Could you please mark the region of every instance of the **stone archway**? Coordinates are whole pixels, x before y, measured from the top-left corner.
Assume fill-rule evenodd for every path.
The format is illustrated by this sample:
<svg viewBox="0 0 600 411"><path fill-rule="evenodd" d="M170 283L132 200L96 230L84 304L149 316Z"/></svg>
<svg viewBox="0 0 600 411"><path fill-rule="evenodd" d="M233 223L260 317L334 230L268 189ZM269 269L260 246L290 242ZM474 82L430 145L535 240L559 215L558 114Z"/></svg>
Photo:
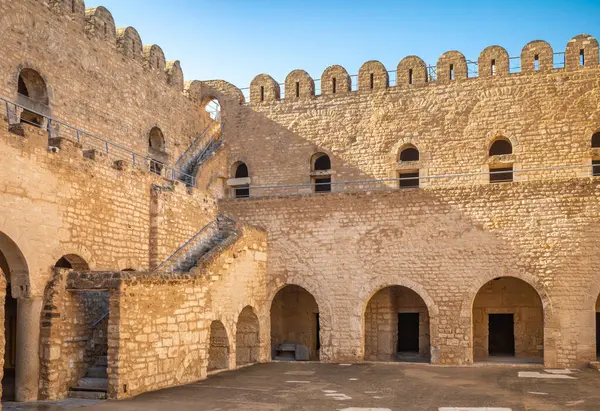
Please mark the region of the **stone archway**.
<svg viewBox="0 0 600 411"><path fill-rule="evenodd" d="M4 275L5 290L0 291L4 298L4 315L0 321L6 321L3 351L5 358L5 364L2 376L3 393L2 400L30 401L38 399L40 314L42 303L41 299L29 299L29 269L24 256L17 244L8 236L0 231L0 267Z"/></svg>
<svg viewBox="0 0 600 411"><path fill-rule="evenodd" d="M319 360L320 342L320 330L319 307L313 295L300 286L289 284L279 290L273 299L270 312L271 324L271 348L273 360L278 358L296 360Z"/></svg>
<svg viewBox="0 0 600 411"><path fill-rule="evenodd" d="M413 290L405 286L393 285L380 289L368 300L364 313L363 331L364 335L364 359L372 361L429 361L431 357L430 343L431 339L429 311L426 303L422 297Z"/></svg>
<svg viewBox="0 0 600 411"><path fill-rule="evenodd" d="M224 370L229 368L229 340L227 332L222 322L218 320L214 320L210 325L208 359L208 372L220 370Z"/></svg>
<svg viewBox="0 0 600 411"><path fill-rule="evenodd" d="M484 284L475 296L472 306L472 331L473 357L475 361L496 361L509 362L513 361L542 362L544 357L544 309L541 298L536 289L523 280L513 277L498 277Z"/></svg>
<svg viewBox="0 0 600 411"><path fill-rule="evenodd" d="M236 366L246 365L259 362L260 352L260 344L259 321L251 306L246 306L241 312L238 318L236 333Z"/></svg>

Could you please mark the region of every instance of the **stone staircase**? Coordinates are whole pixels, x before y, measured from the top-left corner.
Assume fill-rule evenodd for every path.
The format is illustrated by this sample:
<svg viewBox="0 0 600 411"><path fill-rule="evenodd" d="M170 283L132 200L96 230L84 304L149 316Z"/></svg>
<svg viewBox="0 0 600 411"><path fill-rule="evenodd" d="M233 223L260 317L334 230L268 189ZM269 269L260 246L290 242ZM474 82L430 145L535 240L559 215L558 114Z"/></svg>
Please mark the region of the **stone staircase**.
<svg viewBox="0 0 600 411"><path fill-rule="evenodd" d="M77 386L69 390L69 398L90 399L107 399L107 393L108 382L107 375L107 356L105 355L99 357L94 365L88 369L85 376L78 381Z"/></svg>
<svg viewBox="0 0 600 411"><path fill-rule="evenodd" d="M188 272L197 264L198 260L235 233L235 229L236 221L226 216L218 216L216 220L212 221L205 226L166 260L157 267L153 272L160 272L179 273Z"/></svg>
<svg viewBox="0 0 600 411"><path fill-rule="evenodd" d="M222 130L221 123L213 122L201 133L175 163L175 168L178 168L181 172L178 179L188 186L194 186L194 178L204 162L209 158L221 147L223 142L222 138Z"/></svg>

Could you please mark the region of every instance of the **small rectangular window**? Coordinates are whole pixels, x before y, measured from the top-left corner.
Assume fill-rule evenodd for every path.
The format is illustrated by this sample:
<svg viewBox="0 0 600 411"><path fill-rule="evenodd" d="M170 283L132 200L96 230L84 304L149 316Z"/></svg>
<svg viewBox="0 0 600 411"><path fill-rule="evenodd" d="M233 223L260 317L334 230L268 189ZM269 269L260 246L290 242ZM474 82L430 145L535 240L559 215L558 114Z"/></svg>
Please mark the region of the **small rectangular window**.
<svg viewBox="0 0 600 411"><path fill-rule="evenodd" d="M263 102L264 100L264 96L265 98L264 93L265 95L264 90L264 86L261 86L260 91L260 101Z"/></svg>
<svg viewBox="0 0 600 411"><path fill-rule="evenodd" d="M595 176L600 176L600 160L593 160L592 163L592 175Z"/></svg>
<svg viewBox="0 0 600 411"><path fill-rule="evenodd" d="M323 176L314 179L314 185L315 183L314 190L316 192L331 192L331 176Z"/></svg>
<svg viewBox="0 0 600 411"><path fill-rule="evenodd" d="M295 85L296 89L296 97L300 97L300 83L298 82L297 81Z"/></svg>
<svg viewBox="0 0 600 411"><path fill-rule="evenodd" d="M513 181L513 167L511 164L510 166L490 169L489 179L490 183L511 182Z"/></svg>
<svg viewBox="0 0 600 411"><path fill-rule="evenodd" d="M449 74L450 80L454 80L454 68L453 64L450 64L449 70Z"/></svg>
<svg viewBox="0 0 600 411"><path fill-rule="evenodd" d="M584 49L580 49L580 66L584 66L585 64L585 54Z"/></svg>
<svg viewBox="0 0 600 411"><path fill-rule="evenodd" d="M250 190L248 186L241 186L243 187L238 187L234 188L234 198L246 198L250 197Z"/></svg>
<svg viewBox="0 0 600 411"><path fill-rule="evenodd" d="M372 72L370 75L370 89L374 89L374 75Z"/></svg>
<svg viewBox="0 0 600 411"><path fill-rule="evenodd" d="M491 75L495 75L496 73L496 64L495 59L492 59L491 62Z"/></svg>
<svg viewBox="0 0 600 411"><path fill-rule="evenodd" d="M72 13L75 13L76 11L76 0L72 0L71 3L71 9Z"/></svg>
<svg viewBox="0 0 600 411"><path fill-rule="evenodd" d="M413 84L413 69L409 69L408 75L409 77L409 84Z"/></svg>
<svg viewBox="0 0 600 411"><path fill-rule="evenodd" d="M412 171L410 172L401 172L399 175L399 188L412 188L419 187L419 171Z"/></svg>
<svg viewBox="0 0 600 411"><path fill-rule="evenodd" d="M336 92L336 78L332 78L332 93L335 94Z"/></svg>
<svg viewBox="0 0 600 411"><path fill-rule="evenodd" d="M537 71L539 70L539 55L536 54L534 57L534 70Z"/></svg>

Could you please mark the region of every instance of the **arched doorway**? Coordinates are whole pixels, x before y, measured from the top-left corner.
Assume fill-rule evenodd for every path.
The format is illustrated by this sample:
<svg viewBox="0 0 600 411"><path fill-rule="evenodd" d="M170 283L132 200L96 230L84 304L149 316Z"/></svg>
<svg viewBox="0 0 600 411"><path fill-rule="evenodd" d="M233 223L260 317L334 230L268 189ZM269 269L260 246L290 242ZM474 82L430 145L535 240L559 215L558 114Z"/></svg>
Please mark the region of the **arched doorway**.
<svg viewBox="0 0 600 411"><path fill-rule="evenodd" d="M429 313L425 302L415 291L403 286L390 286L380 290L372 296L367 304L364 315L364 359L372 361L415 361L424 362L430 360L430 328Z"/></svg>
<svg viewBox="0 0 600 411"><path fill-rule="evenodd" d="M271 342L273 359L290 360L319 360L320 339L319 320L319 308L314 297L302 287L295 285L287 285L278 292L273 300L270 313L271 325Z"/></svg>
<svg viewBox="0 0 600 411"><path fill-rule="evenodd" d="M479 291L474 299L472 311L473 343L473 355L475 361L528 362L543 362L544 326L544 315L542 301L536 290L529 284L522 280L511 277L500 277L486 283Z"/></svg>
<svg viewBox="0 0 600 411"><path fill-rule="evenodd" d="M36 71L29 68L25 68L19 73L17 89L17 102L28 109L24 109L21 115L21 122L38 126L41 125L43 119L41 115L49 115L49 108L48 110L49 100L47 86L41 75Z"/></svg>
<svg viewBox="0 0 600 411"><path fill-rule="evenodd" d="M205 111L206 111L211 119L218 122L221 121L221 105L218 99L216 98L208 97L210 98L205 99L206 103L204 106Z"/></svg>
<svg viewBox="0 0 600 411"><path fill-rule="evenodd" d="M4 310L5 314L4 323L5 340L2 401L28 401L37 399L37 393L39 370L39 362L36 357L39 347L39 317L41 309L41 301L32 302L28 297L28 267L24 257L17 244L4 233L0 232L0 268L3 273L6 284Z"/></svg>
<svg viewBox="0 0 600 411"><path fill-rule="evenodd" d="M238 366L256 363L259 362L260 347L259 324L258 318L249 305L243 309L238 318L236 334L236 365Z"/></svg>
<svg viewBox="0 0 600 411"><path fill-rule="evenodd" d="M209 339L208 364L208 372L213 371L227 369L229 368L229 341L226 329L221 321L216 320L211 323Z"/></svg>

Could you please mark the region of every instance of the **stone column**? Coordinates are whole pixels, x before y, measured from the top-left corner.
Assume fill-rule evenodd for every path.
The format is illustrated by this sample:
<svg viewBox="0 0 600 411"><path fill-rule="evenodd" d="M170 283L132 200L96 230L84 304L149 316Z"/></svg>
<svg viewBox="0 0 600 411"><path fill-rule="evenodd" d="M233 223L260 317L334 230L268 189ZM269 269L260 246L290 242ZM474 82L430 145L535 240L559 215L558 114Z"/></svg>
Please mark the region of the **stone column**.
<svg viewBox="0 0 600 411"><path fill-rule="evenodd" d="M17 313L16 367L15 398L17 402L37 401L38 397L39 371L40 318L42 305L42 300L40 296L33 298L22 298L18 299Z"/></svg>

